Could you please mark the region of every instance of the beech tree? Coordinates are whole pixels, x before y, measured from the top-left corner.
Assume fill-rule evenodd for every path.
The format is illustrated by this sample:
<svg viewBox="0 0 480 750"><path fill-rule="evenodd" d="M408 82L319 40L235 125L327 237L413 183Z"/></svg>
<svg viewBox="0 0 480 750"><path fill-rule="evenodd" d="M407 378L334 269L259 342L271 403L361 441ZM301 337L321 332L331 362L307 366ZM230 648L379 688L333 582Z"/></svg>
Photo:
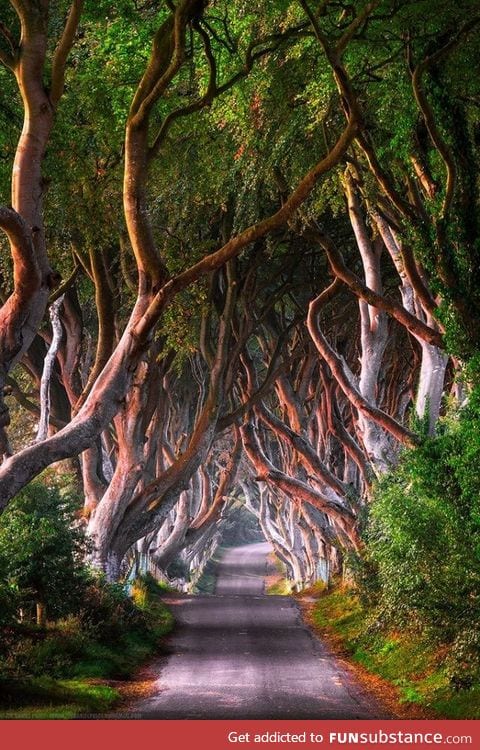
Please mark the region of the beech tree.
<svg viewBox="0 0 480 750"><path fill-rule="evenodd" d="M2 117L9 125L3 144L8 155L20 112L25 117L12 165L12 203L0 209L0 222L13 260L4 265L1 322L2 395L38 420L35 438L12 448L8 436L9 410L3 400L0 508L49 465L69 459L85 496L84 520L95 545L94 562L115 579L133 549L160 572L181 555L185 574L205 565L230 509L241 502L255 515L298 587L339 570L344 552L362 550L358 521L375 480L394 466L403 450L434 434L447 393L460 404L469 396L463 365L478 348L476 154L478 91L469 74L479 43L473 3L440 3L433 14L424 13L428 3L376 2L317 6L304 1L266 4L254 15L240 3L181 1L161 8L103 2L95 8L53 6L46 1L2 4L0 39Z"/></svg>

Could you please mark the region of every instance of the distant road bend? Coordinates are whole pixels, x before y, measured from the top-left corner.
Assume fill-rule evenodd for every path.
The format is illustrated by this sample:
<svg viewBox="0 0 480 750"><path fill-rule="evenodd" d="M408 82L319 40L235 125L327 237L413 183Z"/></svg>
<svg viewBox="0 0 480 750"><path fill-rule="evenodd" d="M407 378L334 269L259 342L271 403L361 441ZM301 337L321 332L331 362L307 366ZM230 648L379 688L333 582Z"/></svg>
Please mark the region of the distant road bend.
<svg viewBox="0 0 480 750"><path fill-rule="evenodd" d="M137 703L133 708L137 717L157 719L351 719L386 718L385 711L352 678L349 674L302 622L298 608L293 598L264 595L264 582L270 545L261 543L228 549L219 565L215 595L198 595L174 599L172 609L179 625L170 640L171 655L159 661L158 693Z"/></svg>

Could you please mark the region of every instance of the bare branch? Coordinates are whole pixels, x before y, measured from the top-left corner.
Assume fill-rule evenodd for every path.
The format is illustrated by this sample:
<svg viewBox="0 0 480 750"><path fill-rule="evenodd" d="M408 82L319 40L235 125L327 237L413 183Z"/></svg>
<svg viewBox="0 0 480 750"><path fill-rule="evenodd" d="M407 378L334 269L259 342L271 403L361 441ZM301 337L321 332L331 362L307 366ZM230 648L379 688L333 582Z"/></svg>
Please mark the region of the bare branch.
<svg viewBox="0 0 480 750"><path fill-rule="evenodd" d="M351 542L356 544L356 536L353 527L355 517L352 511L340 502L327 497L322 493L312 488L304 482L289 476L275 467L263 452L256 436L254 425L247 423L241 427L243 444L248 457L258 474L255 480L260 482L264 481L280 489L290 497L303 502L307 502L330 517L348 535Z"/></svg>
<svg viewBox="0 0 480 750"><path fill-rule="evenodd" d="M369 304L385 311L414 335L439 348L444 348L443 340L439 331L432 328L407 311L403 306L379 294L365 285L358 276L347 268L340 252L326 235L318 230L309 229L304 231L304 235L319 243L326 253L333 271L351 290L355 295Z"/></svg>
<svg viewBox="0 0 480 750"><path fill-rule="evenodd" d="M321 304L321 295L310 303L308 312L307 323L308 330L319 353L329 366L338 385L350 402L363 414L372 419L384 429L391 433L400 443L410 446L418 444L419 440L417 436L383 411L373 406L361 395L343 358L338 355L330 345L322 333L318 324L318 315Z"/></svg>

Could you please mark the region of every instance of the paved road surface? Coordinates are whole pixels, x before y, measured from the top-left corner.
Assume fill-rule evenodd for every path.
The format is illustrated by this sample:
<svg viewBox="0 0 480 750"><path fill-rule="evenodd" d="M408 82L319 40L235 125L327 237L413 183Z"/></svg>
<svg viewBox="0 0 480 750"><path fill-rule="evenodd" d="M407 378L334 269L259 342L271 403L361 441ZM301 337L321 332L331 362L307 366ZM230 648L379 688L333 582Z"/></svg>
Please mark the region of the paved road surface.
<svg viewBox="0 0 480 750"><path fill-rule="evenodd" d="M179 597L172 606L178 625L170 640L171 655L159 660L158 694L135 705L132 710L143 718L170 719L258 719L385 718L386 714L353 680L337 661L303 624L295 601L288 597L264 595L264 577L266 569L266 557L271 548L266 544L255 544L229 549L219 565L215 595Z"/></svg>

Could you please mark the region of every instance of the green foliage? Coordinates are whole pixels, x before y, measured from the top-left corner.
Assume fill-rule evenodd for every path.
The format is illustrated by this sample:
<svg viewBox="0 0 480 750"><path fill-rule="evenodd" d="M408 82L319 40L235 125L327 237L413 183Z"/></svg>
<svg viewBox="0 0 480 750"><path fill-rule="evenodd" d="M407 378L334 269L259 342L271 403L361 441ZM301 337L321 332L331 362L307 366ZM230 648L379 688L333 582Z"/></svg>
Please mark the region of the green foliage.
<svg viewBox="0 0 480 750"><path fill-rule="evenodd" d="M127 596L123 586L109 584L89 571L83 562L87 547L78 519L75 496L71 494L69 480L50 477L49 486L39 482L33 483L19 494L0 519L0 676L3 690L2 702L4 706L30 705L27 702L59 704L59 715L74 715L83 711L107 710L118 697L116 691L106 688L97 692L81 680L102 679L124 679L130 677L135 668L158 648L159 640L172 626L172 616L160 600L161 592L154 581L149 579L139 584L143 594L141 600ZM43 628L34 624L34 604L39 601L45 605L48 621ZM22 692L17 690L18 684L23 684Z"/></svg>
<svg viewBox="0 0 480 750"><path fill-rule="evenodd" d="M133 600L126 595L122 586L108 584L101 579L91 578L86 590L78 613L50 623L43 629L22 622L2 630L2 652L0 656L0 671L1 705L6 711L0 710L0 716L9 716L9 705L15 718L31 715L40 718L71 717L81 713L108 710L118 699L118 692L107 686L90 684L92 680L114 679L119 680L130 678L138 666L159 649L160 639L173 627L173 617L161 600L162 590L153 579L147 578L135 583Z"/></svg>
<svg viewBox="0 0 480 750"><path fill-rule="evenodd" d="M0 518L0 577L15 594L18 606L28 609L38 601L45 606L49 616L56 618L70 614L78 607L87 585L87 572L82 562L87 546L76 515L76 502L73 496L54 487L48 487L40 482L35 482L21 491Z"/></svg>
<svg viewBox="0 0 480 750"><path fill-rule="evenodd" d="M357 579L364 602L375 603L378 623L412 630L449 645L448 669L453 684L469 686L480 678L480 640L477 628L480 617L480 408L477 388L472 395L469 405L459 414L452 414L441 423L438 436L426 440L423 445L404 454L398 467L378 483L365 536L367 551L366 561L361 564Z"/></svg>
<svg viewBox="0 0 480 750"><path fill-rule="evenodd" d="M283 578L273 583L268 587L267 592L270 595L287 596L291 595L293 590L293 586L292 582L285 578Z"/></svg>
<svg viewBox="0 0 480 750"><path fill-rule="evenodd" d="M119 700L119 691L108 685L97 684L79 680L55 680L49 677L38 677L29 679L19 678L14 681L0 680L0 693L2 697L2 705L0 709L0 719L73 719L84 713L104 713L111 709Z"/></svg>
<svg viewBox="0 0 480 750"><path fill-rule="evenodd" d="M425 439L428 436L430 427L430 401L427 396L425 406L424 413L421 417L413 409L410 416L410 429L421 438Z"/></svg>
<svg viewBox="0 0 480 750"><path fill-rule="evenodd" d="M451 675L448 662L445 658L446 649L431 639L429 635L406 628L379 627L378 610L371 604L364 603L352 589L337 587L331 591L323 594L316 603L313 614L314 622L320 630L334 636L336 642L352 656L353 660L370 672L385 679L396 689L399 703L411 704L428 709L440 717L463 719L480 717L480 686L476 684L466 689L462 684L452 684Z"/></svg>
<svg viewBox="0 0 480 750"><path fill-rule="evenodd" d="M86 591L78 613L50 623L43 629L28 623L16 623L15 627L3 630L0 674L11 677L47 675L58 678L66 678L74 676L112 678L124 678L130 676L133 669L155 650L161 637L169 631L173 624L172 616L161 600L162 591L152 579L139 585L144 594L139 605L126 594L122 586L108 584L101 579L92 579Z"/></svg>
<svg viewBox="0 0 480 750"><path fill-rule="evenodd" d="M0 581L0 629L13 624L15 617L17 605L17 601L16 592L13 586L4 581Z"/></svg>

